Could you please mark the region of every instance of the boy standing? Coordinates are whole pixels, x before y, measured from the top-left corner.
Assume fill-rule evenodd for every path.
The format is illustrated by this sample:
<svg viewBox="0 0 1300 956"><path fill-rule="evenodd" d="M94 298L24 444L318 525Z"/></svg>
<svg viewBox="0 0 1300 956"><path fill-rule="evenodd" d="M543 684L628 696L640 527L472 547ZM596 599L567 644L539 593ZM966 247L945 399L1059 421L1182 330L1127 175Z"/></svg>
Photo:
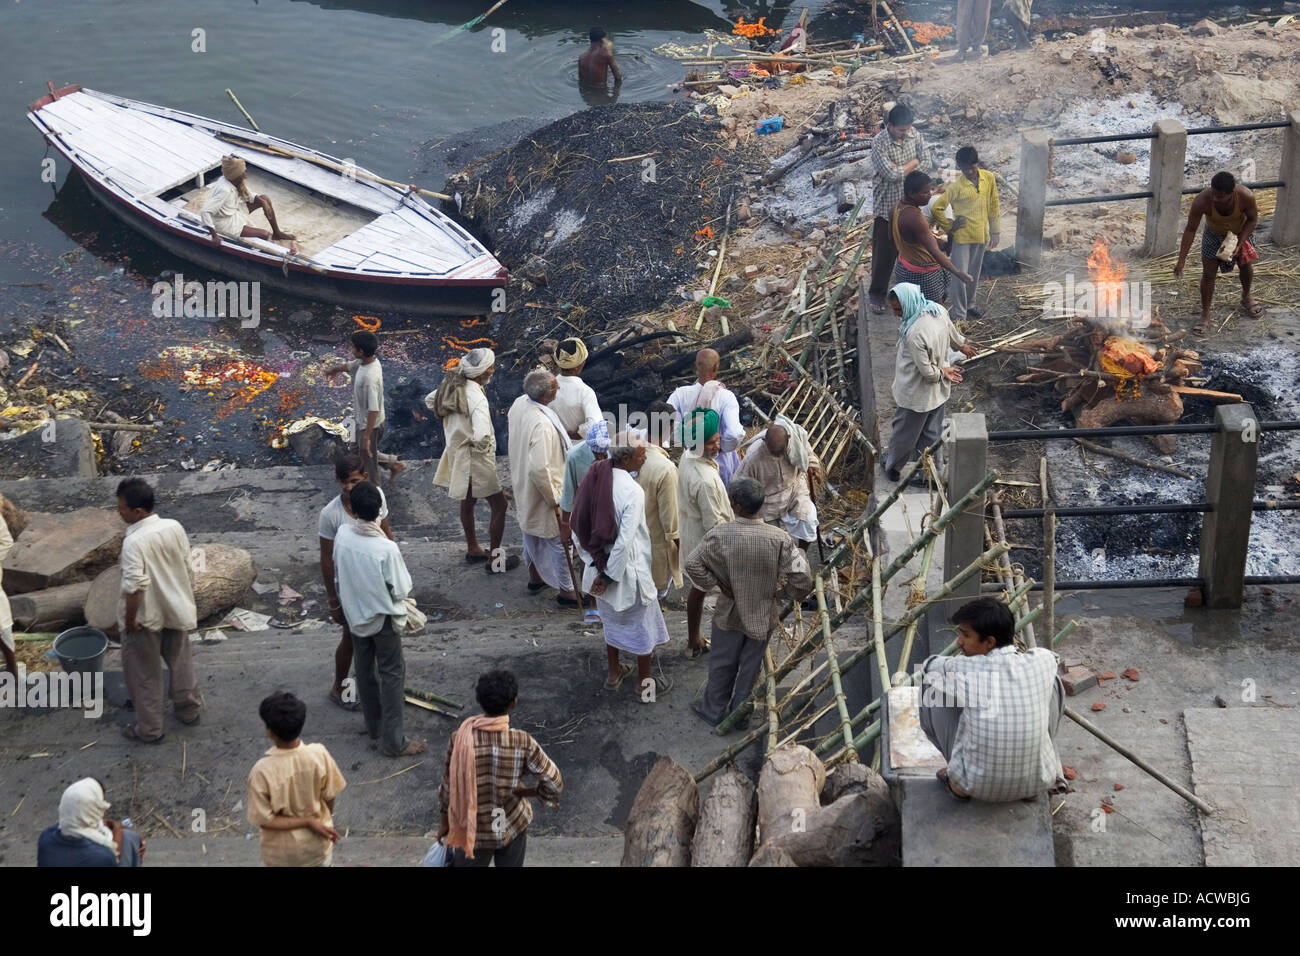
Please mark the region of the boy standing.
<svg viewBox="0 0 1300 956"><path fill-rule="evenodd" d="M117 487L117 512L128 525L122 544L120 556L121 580L118 621L122 642L123 673L136 715L136 723L123 727L122 734L129 739L154 744L163 738L163 661L171 671L171 693L176 718L186 725L198 724L202 699L197 683L189 634L197 625L190 564L191 550L186 532L176 520L160 518L153 513L155 498L153 488L141 478L124 479Z"/></svg>
<svg viewBox="0 0 1300 956"><path fill-rule="evenodd" d="M398 546L385 535L378 522L383 499L377 486L364 480L352 488L349 497L354 520L338 529L332 553L336 571L336 589L353 645L358 693L369 737L380 741L385 756L410 756L425 752L426 741L406 739L403 728L404 680L405 671L401 640L407 617L406 601L413 585Z"/></svg>
<svg viewBox="0 0 1300 956"><path fill-rule="evenodd" d="M377 336L371 331L361 330L352 334L351 339L354 360L327 368L324 374L328 378L342 371L350 372L353 380L353 411L358 444L365 471L371 482L378 485L379 447L384 433L385 417L383 374L381 365L376 355L379 342ZM394 478L406 468L402 463L395 460L385 463Z"/></svg>
<svg viewBox="0 0 1300 956"><path fill-rule="evenodd" d="M355 517L349 509L349 496L352 488L366 479L363 462L358 456L348 455L335 462L335 471L340 493L321 510L318 526L320 545L319 562L326 591L330 618L343 626L343 634L335 653L335 680L329 696L334 703L347 710L357 711L360 705L355 698L346 701L343 696L344 684L352 664L353 656L352 640L336 589L333 543L339 529ZM380 489L379 527L388 539L392 540L385 497Z"/></svg>
<svg viewBox="0 0 1300 956"><path fill-rule="evenodd" d="M289 692L274 693L262 701L258 710L273 746L258 760L249 774L247 796L249 822L261 828L260 856L264 866L330 866L333 848L340 836L333 826L332 812L337 796L347 785L334 759L321 743L304 744L300 738L306 715L306 705Z"/></svg>

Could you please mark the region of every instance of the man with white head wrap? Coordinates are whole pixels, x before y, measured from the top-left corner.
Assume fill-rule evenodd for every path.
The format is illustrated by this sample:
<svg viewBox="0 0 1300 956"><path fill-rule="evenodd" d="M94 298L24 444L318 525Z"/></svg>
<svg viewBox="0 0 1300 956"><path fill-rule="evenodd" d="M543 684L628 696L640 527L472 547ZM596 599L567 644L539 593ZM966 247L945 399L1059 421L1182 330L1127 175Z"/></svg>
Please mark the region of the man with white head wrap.
<svg viewBox="0 0 1300 956"><path fill-rule="evenodd" d="M785 416L779 414L749 447L736 472L736 477L749 477L758 481L764 492L765 500L758 517L765 522L783 527L805 550L817 535L817 511L811 497L810 476L814 478L820 474L820 462L812 449L805 429Z"/></svg>
<svg viewBox="0 0 1300 956"><path fill-rule="evenodd" d="M508 413L509 453L512 487L517 515L524 541L524 559L530 571L529 592L537 593L549 586L558 590L557 602L564 606L576 607L579 599L573 590L566 548L568 537L567 519L562 521L560 501L562 495L565 457L571 443L566 431L549 406L556 394L556 377L544 369L535 369L524 378L525 393L515 400Z"/></svg>
<svg viewBox="0 0 1300 956"><path fill-rule="evenodd" d="M488 573L500 573L518 566L519 556L506 556L501 548L507 509L507 503L497 475L495 434L485 389L495 371L495 355L489 347L470 350L448 371L437 390L426 397L425 405L442 419L446 440L446 446L433 482L447 489L451 499L460 501L460 518L467 546L466 561L470 563L484 562ZM484 551L477 540L474 511L478 498L486 498L490 506L489 551Z"/></svg>
<svg viewBox="0 0 1300 956"><path fill-rule="evenodd" d="M558 392L550 406L564 425L570 439L577 439L583 435L587 426L603 417L595 391L580 378L588 358L588 351L585 344L579 337L565 338L558 344L555 354L556 365L560 369L557 379Z"/></svg>
<svg viewBox="0 0 1300 956"><path fill-rule="evenodd" d="M103 816L111 805L105 800L102 787L96 779L88 777L71 784L63 793L59 807L59 823L43 830L38 842L38 867L89 867L140 866L144 853L144 843L139 833Z"/></svg>

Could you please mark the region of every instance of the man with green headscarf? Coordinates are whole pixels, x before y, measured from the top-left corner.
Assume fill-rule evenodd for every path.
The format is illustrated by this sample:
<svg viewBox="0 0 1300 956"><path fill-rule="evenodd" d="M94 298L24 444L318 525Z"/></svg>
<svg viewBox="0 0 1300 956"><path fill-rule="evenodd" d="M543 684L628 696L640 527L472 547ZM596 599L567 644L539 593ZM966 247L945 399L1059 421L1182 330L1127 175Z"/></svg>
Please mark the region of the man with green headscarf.
<svg viewBox="0 0 1300 956"><path fill-rule="evenodd" d="M901 319L892 392L897 407L893 418L891 438L884 462L887 477L894 482L899 481L901 468L940 438L951 385L962 381L962 373L947 357L955 348L968 358L978 351L957 329L944 306L926 299L915 283L898 283L889 292L888 301L895 314Z"/></svg>
<svg viewBox="0 0 1300 956"><path fill-rule="evenodd" d="M718 412L710 408L697 407L682 418L680 440L685 449L678 467L678 497L680 554L684 556L691 553L710 529L735 519L726 488L720 475L717 459L722 447L721 420ZM709 647L699 633L703 610L705 592L693 588L687 599L688 629L688 656L697 657Z"/></svg>

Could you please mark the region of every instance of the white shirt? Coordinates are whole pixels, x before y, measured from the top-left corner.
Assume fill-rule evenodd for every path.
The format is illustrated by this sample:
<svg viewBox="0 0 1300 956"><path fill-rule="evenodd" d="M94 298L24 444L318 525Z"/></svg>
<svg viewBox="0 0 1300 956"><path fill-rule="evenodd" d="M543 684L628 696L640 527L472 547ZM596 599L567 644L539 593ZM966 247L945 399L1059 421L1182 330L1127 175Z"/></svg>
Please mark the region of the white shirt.
<svg viewBox="0 0 1300 956"><path fill-rule="evenodd" d="M201 217L204 225L226 235L237 236L241 235L243 227L249 223L249 217L246 201L241 198L235 185L223 176L211 187L209 195L201 210Z"/></svg>
<svg viewBox="0 0 1300 956"><path fill-rule="evenodd" d="M122 543L120 557L121 579L118 620L119 630L125 632L125 608L127 595L143 591L136 617L137 624L141 629L155 631L170 629L189 631L197 626L191 571L191 550L187 535L179 522L152 514L127 527Z"/></svg>
<svg viewBox="0 0 1300 956"><path fill-rule="evenodd" d="M625 611L639 605L647 605L658 599L651 563L652 548L646 521L644 491L625 469L615 468L613 472L612 496L618 527L617 538L609 552L605 574L615 581L608 585L602 599L616 611ZM574 542L586 565L583 577L583 590L588 592L599 574L590 557L578 544L575 534Z"/></svg>
<svg viewBox="0 0 1300 956"><path fill-rule="evenodd" d="M319 537L333 542L340 527L352 521L353 517L347 513L339 495L329 502L320 512L319 525ZM380 488L381 505L377 521L382 521L389 515L384 494Z"/></svg>
<svg viewBox="0 0 1300 956"><path fill-rule="evenodd" d="M368 412L378 411L375 428L383 427L385 421L384 392L382 366L377 358L369 363L364 363L359 360L349 361L347 367L353 378L354 400L354 418L358 435L363 434L367 426Z"/></svg>
<svg viewBox="0 0 1300 956"><path fill-rule="evenodd" d="M746 433L739 419L739 404L735 394L724 386L719 386L710 405L719 414L723 453L734 452ZM696 407L704 384L697 381L693 384L677 387L667 401L675 410L675 425L679 425L684 418Z"/></svg>
<svg viewBox="0 0 1300 956"><path fill-rule="evenodd" d="M579 376L559 374L556 378L557 384L557 393L549 406L556 414L570 435L578 434L581 426L603 417L596 394Z"/></svg>
<svg viewBox="0 0 1300 956"><path fill-rule="evenodd" d="M350 522L339 528L335 539L333 556L336 570L336 586L343 612L352 635L364 637L372 636L381 630L386 616L393 617L393 627L399 634L405 624L406 612L405 601L412 588L412 581L397 544L385 537L359 534Z"/></svg>

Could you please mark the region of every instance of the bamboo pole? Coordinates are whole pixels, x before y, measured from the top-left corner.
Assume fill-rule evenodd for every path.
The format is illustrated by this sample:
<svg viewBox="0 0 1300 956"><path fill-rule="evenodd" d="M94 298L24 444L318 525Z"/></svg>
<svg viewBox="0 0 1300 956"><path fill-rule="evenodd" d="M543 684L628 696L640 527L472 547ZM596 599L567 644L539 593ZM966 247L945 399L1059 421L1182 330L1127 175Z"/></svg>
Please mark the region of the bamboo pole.
<svg viewBox="0 0 1300 956"><path fill-rule="evenodd" d="M765 650L765 666L767 671L766 688L766 694L768 709L767 721L768 725L768 749L769 753L777 749L779 719L775 696L776 684L774 676L775 666L771 652L770 647Z"/></svg>
<svg viewBox="0 0 1300 956"><path fill-rule="evenodd" d="M820 334L823 327L835 308L844 290L856 269L872 239L870 232L862 241L851 263L829 297L827 303L817 321L813 326L812 333L814 339ZM811 341L805 348L799 359L800 364L806 361L811 354L814 346Z"/></svg>
<svg viewBox="0 0 1300 956"><path fill-rule="evenodd" d="M1161 772L1069 707L1064 707L1064 714L1069 718L1152 777L1180 796L1203 813L1209 815L1217 812L1213 807Z"/></svg>
<svg viewBox="0 0 1300 956"><path fill-rule="evenodd" d="M717 258L717 263L709 291L709 296L713 296L716 291L721 270L724 264L726 241L729 226L731 211L731 202L727 206L723 236ZM695 326L695 331L700 331L707 307L702 305ZM723 335L729 334L727 321L724 314L722 320Z"/></svg>
<svg viewBox="0 0 1300 956"><path fill-rule="evenodd" d="M1047 481L1047 463L1045 456L1040 459L1040 479L1044 509L1043 522L1044 535L1043 596L1043 605L1046 609L1046 630L1048 634L1055 633L1055 610L1054 612L1056 519Z"/></svg>
<svg viewBox="0 0 1300 956"><path fill-rule="evenodd" d="M894 559L882 575L882 582L886 583L904 567L924 546L927 540L943 532L951 522L963 514L976 500L980 499L997 478L997 471L992 471L960 499L945 511L917 538Z"/></svg>
<svg viewBox="0 0 1300 956"><path fill-rule="evenodd" d="M255 121L244 107L231 89L227 88L225 91L234 104L247 120L254 130L260 132L260 128Z"/></svg>
<svg viewBox="0 0 1300 956"><path fill-rule="evenodd" d="M268 144L254 142L229 134L217 133L217 137L239 146L289 158L293 158L312 163L346 175L354 176L402 190L412 189L416 192L441 200L448 201L453 199L449 195L390 180L354 166L339 164L323 158Z"/></svg>
<svg viewBox="0 0 1300 956"><path fill-rule="evenodd" d="M873 640L882 692L890 686L890 681L883 634L884 627L883 620L880 557L872 556L872 590Z"/></svg>
<svg viewBox="0 0 1300 956"><path fill-rule="evenodd" d="M996 494L991 497L990 504L994 526L998 534L997 540L1003 543L1007 542L1004 522L1002 516L1000 495ZM1010 562L1008 553L1007 562L1011 571L1013 583L1022 596L1017 599L1020 607L1028 607L1027 591L1019 591L1025 580L1025 576ZM1032 625L1026 632L1027 642L1036 647L1036 637ZM1009 601L1009 606L1015 609L1018 605L1013 601Z"/></svg>

